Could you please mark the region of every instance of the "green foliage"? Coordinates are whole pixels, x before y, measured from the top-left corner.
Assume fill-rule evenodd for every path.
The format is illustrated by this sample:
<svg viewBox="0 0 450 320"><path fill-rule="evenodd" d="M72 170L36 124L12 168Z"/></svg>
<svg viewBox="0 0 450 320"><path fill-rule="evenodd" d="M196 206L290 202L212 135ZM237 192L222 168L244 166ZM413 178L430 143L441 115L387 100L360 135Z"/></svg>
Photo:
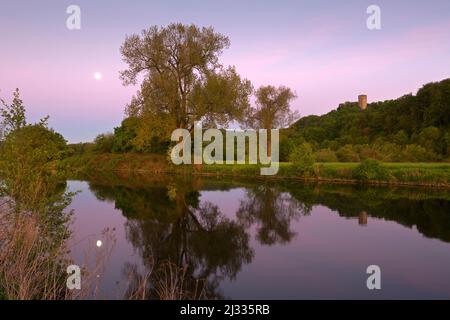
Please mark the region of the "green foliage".
<svg viewBox="0 0 450 320"><path fill-rule="evenodd" d="M36 222L40 234L48 244L48 248L59 246L70 234L66 225L70 218L71 214L64 211L70 203L73 194L65 192L66 186L60 179L57 169L58 161L66 156L67 149L66 142L62 136L47 127L47 116L37 124L26 124L25 113L25 108L17 107L20 111L13 114L20 114L15 126L9 126L9 132L0 147L0 169L2 180L2 196L6 196L8 200L8 206L17 216L29 218ZM3 121L7 123L12 119L11 113L2 113ZM17 91L15 106L22 106L22 102L16 102L19 100Z"/></svg>
<svg viewBox="0 0 450 320"><path fill-rule="evenodd" d="M424 162L428 161L439 160L439 158L437 154L432 151L430 151L423 147L415 144L411 144L411 145L404 146L406 147L402 150L401 157L402 161L419 162Z"/></svg>
<svg viewBox="0 0 450 320"><path fill-rule="evenodd" d="M296 94L289 88L284 86L276 87L269 85L267 86L262 86L255 92L256 100L256 108L252 109L245 122L250 128L275 129L283 128L290 125L299 115L290 109L290 102L296 98Z"/></svg>
<svg viewBox="0 0 450 320"><path fill-rule="evenodd" d="M74 156L86 154L94 152L95 146L93 143L78 143L76 144L70 144L68 145L67 156Z"/></svg>
<svg viewBox="0 0 450 320"><path fill-rule="evenodd" d="M403 145L401 146L408 144L409 140L408 136L407 135L404 130L401 130L394 134L392 138L392 142L393 142L399 145Z"/></svg>
<svg viewBox="0 0 450 320"><path fill-rule="evenodd" d="M315 160L311 145L307 143L303 143L294 149L290 156L290 161L295 168L299 171L303 172L307 172L311 171L315 162Z"/></svg>
<svg viewBox="0 0 450 320"><path fill-rule="evenodd" d="M357 167L353 171L353 177L358 180L364 180L362 181L371 180L381 180L379 181L387 180L389 175L387 170L383 167L379 161L372 159L366 159Z"/></svg>
<svg viewBox="0 0 450 320"><path fill-rule="evenodd" d="M66 150L66 142L61 135L39 124L27 125L21 128L15 130L10 133L5 140L2 146L1 158L3 163L3 168L7 173L11 170L17 170L16 173L26 169L33 169L37 171L41 169L50 162L62 158Z"/></svg>
<svg viewBox="0 0 450 320"><path fill-rule="evenodd" d="M295 137L303 137L309 143L320 148L329 148L336 151L339 161L356 161L370 157L385 161L436 161L449 158L450 152L450 140L449 136L450 124L450 78L440 82L427 84L420 89L416 95L406 95L397 99L369 104L366 110L359 110L357 103L349 102L342 104L335 110L321 116L311 116L303 117L291 127L290 134ZM412 154L417 151L417 155Z"/></svg>
<svg viewBox="0 0 450 320"><path fill-rule="evenodd" d="M115 138L113 134L111 133L107 133L105 134L101 134L96 137L94 141L94 151L100 153L108 153L112 152L114 146Z"/></svg>
<svg viewBox="0 0 450 320"><path fill-rule="evenodd" d="M318 162L338 162L338 159L334 151L333 151L329 149L319 149L315 154L315 160Z"/></svg>
<svg viewBox="0 0 450 320"><path fill-rule="evenodd" d="M280 140L279 153L279 157L280 161L285 162L289 161L289 157L295 147L295 144L292 139L288 139L281 137Z"/></svg>
<svg viewBox="0 0 450 320"><path fill-rule="evenodd" d="M418 136L418 141L421 146L430 151L442 154L444 151L445 153L446 142L442 133L440 129L433 126L423 128Z"/></svg>
<svg viewBox="0 0 450 320"><path fill-rule="evenodd" d="M305 139L302 137L298 137L294 136L290 130L291 129L281 129L280 132L279 158L281 162L288 162L291 154L296 147L296 146L301 144L305 142Z"/></svg>
<svg viewBox="0 0 450 320"><path fill-rule="evenodd" d="M143 76L141 88L127 107L127 116L139 118L139 122L132 141L133 146L142 151L146 150L155 142L168 141L173 129L180 128L192 130L195 121L202 119L204 126L213 127L225 126L232 120L243 120L249 109L249 97L253 89L249 81L241 78L233 67L226 68L219 63L219 56L229 45L229 39L210 28L199 28L194 25L172 24L162 28L155 26L143 31L140 35L135 34L127 36L121 48L122 57L129 67L120 74L124 84L134 84ZM128 149L126 142L130 133L117 131L123 139L118 143L116 150Z"/></svg>
<svg viewBox="0 0 450 320"><path fill-rule="evenodd" d="M13 102L9 105L2 99L0 99L0 103L4 106L0 110L1 117L3 118L2 123L2 132L3 130L2 136L5 136L9 133L20 128L24 127L26 124L25 107L20 97L19 89L16 89L13 95Z"/></svg>
<svg viewBox="0 0 450 320"><path fill-rule="evenodd" d="M336 151L336 155L340 162L359 162L360 160L359 156L356 151L354 147L351 145L347 144Z"/></svg>
<svg viewBox="0 0 450 320"><path fill-rule="evenodd" d="M114 129L114 144L112 150L114 152L122 153L136 151L136 147L133 143L133 139L137 136L137 132L139 124L139 119L135 117L129 117L122 121L121 126Z"/></svg>
<svg viewBox="0 0 450 320"><path fill-rule="evenodd" d="M2 145L0 155L0 168L6 194L13 198L15 202L16 211L27 211L38 212L46 215L53 210L48 207L49 199L53 194L59 183L57 177L50 173L51 169L51 163L64 157L66 150L66 142L61 135L39 124L28 125L11 132L7 137ZM65 199L60 199L63 204Z"/></svg>

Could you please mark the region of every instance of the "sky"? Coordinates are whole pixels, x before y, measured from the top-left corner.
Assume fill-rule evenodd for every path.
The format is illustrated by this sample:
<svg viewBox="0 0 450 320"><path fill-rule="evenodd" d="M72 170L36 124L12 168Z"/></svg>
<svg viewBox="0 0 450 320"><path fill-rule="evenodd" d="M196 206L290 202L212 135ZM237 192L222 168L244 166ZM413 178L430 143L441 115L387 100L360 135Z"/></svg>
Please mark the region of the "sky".
<svg viewBox="0 0 450 320"><path fill-rule="evenodd" d="M324 114L346 101L356 101L359 94L367 94L369 102L396 98L405 94L414 93L425 83L450 78L450 0L417 1L347 0L270 1L240 0L215 1L205 0L124 1L78 0L42 0L38 1L0 0L0 97L10 102L14 88L19 88L31 122L50 114L49 124L70 142L92 141L98 133L111 132L124 119L124 108L138 88L123 85L119 78L119 71L127 68L122 60L119 49L126 36L140 31L154 25L163 26L176 22L201 26L213 26L216 31L229 37L232 45L222 55L220 60L225 65L234 65L241 76L250 80L256 88L261 85L286 85L296 91L298 97L291 106L303 116ZM74 4L81 8L81 30L70 30L66 27L67 7ZM369 15L366 11L369 5L377 5L381 10L381 30L368 30L366 23ZM96 72L102 74L100 81L93 76Z"/></svg>

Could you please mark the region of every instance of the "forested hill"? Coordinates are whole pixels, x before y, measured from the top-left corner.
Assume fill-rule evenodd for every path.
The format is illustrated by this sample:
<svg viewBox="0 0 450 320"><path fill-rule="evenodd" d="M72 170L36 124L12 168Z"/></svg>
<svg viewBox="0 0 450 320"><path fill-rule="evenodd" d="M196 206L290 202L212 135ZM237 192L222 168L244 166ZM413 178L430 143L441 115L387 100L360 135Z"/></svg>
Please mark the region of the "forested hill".
<svg viewBox="0 0 450 320"><path fill-rule="evenodd" d="M390 100L368 104L367 110L360 110L357 103L348 102L340 105L337 109L321 116L308 116L302 118L289 128L288 140L304 139L312 144L315 150L327 149L336 151L340 148L345 146L349 149L356 145L374 146L373 153L387 147L393 148L390 153L395 153L397 148L399 152L408 147L410 152L415 148L418 153L424 153L424 149L429 153L423 156L424 160L438 160L448 158L450 151L450 78L439 82L426 84L415 95L409 94L394 100Z"/></svg>

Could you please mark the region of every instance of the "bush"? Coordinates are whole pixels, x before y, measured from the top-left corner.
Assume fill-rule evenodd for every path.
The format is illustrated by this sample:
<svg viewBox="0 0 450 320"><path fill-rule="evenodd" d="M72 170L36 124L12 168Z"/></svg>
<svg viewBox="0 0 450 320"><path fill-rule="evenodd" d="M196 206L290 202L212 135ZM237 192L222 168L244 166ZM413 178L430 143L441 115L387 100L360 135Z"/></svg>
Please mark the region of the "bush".
<svg viewBox="0 0 450 320"><path fill-rule="evenodd" d="M340 162L359 162L360 160L359 156L355 151L352 146L347 144L348 145L346 145L342 147L337 150L336 155L338 158Z"/></svg>
<svg viewBox="0 0 450 320"><path fill-rule="evenodd" d="M97 152L102 153L111 153L114 145L114 135L110 133L105 133L107 134L101 134L96 137L94 142L95 144L94 150Z"/></svg>
<svg viewBox="0 0 450 320"><path fill-rule="evenodd" d="M289 159L292 164L296 170L303 172L312 171L315 160L311 145L308 143L303 143L296 147L290 155Z"/></svg>
<svg viewBox="0 0 450 320"><path fill-rule="evenodd" d="M68 157L84 155L93 152L95 148L95 145L92 143L79 143L75 144L69 144L68 147L67 155Z"/></svg>
<svg viewBox="0 0 450 320"><path fill-rule="evenodd" d="M133 144L133 139L135 139L137 134L138 126L139 122L137 118L133 117L129 117L122 121L121 126L114 129L114 144L112 150L114 152L120 153L131 152L136 151L135 147Z"/></svg>
<svg viewBox="0 0 450 320"><path fill-rule="evenodd" d="M378 153L376 149L366 144L365 145L361 145L357 146L357 148L360 160L362 161L368 159L374 159L381 160L382 156Z"/></svg>
<svg viewBox="0 0 450 320"><path fill-rule="evenodd" d="M338 162L338 159L334 151L333 151L329 149L322 149L318 151L317 151L315 155L315 160L318 162Z"/></svg>
<svg viewBox="0 0 450 320"><path fill-rule="evenodd" d="M66 266L72 264L68 255L67 240L60 237L46 237L42 232L42 226L36 217L23 214L17 216L0 209L0 218L2 222L0 229L0 270L0 300L56 300L69 298L69 293L66 289Z"/></svg>
<svg viewBox="0 0 450 320"><path fill-rule="evenodd" d="M289 157L295 147L295 144L293 140L291 139L286 138L282 138L280 139L279 158L281 162L285 162L289 161Z"/></svg>
<svg viewBox="0 0 450 320"><path fill-rule="evenodd" d="M373 180L387 180L389 176L387 169L383 167L379 161L372 159L366 159L357 167L353 170L352 175L355 179L364 181Z"/></svg>
<svg viewBox="0 0 450 320"><path fill-rule="evenodd" d="M418 162L435 161L440 160L440 158L437 154L432 151L430 151L421 146L414 144L410 145L407 145L404 149L400 158L404 161L414 162Z"/></svg>

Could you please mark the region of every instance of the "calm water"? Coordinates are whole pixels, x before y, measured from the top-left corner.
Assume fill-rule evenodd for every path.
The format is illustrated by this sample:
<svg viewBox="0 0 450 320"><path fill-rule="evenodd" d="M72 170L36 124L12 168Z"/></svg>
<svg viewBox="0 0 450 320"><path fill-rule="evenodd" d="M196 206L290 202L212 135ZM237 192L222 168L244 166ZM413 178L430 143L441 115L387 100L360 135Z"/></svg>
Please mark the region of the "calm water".
<svg viewBox="0 0 450 320"><path fill-rule="evenodd" d="M155 179L135 177L124 179L115 177L80 181L68 181L70 191L80 190L72 205L76 216L73 226L75 233L73 256L80 264L97 259L105 269L100 271L100 297L119 298L132 285L133 280L167 261L186 267L190 280L200 279L209 297L237 299L268 299L419 298L450 298L450 192L418 189L320 185L306 185L302 183L266 183L258 181L224 181L213 179L179 180L173 177L162 177ZM373 264L380 266L382 290L369 291L366 286L366 268ZM102 246L96 247L96 240L102 240Z"/></svg>

